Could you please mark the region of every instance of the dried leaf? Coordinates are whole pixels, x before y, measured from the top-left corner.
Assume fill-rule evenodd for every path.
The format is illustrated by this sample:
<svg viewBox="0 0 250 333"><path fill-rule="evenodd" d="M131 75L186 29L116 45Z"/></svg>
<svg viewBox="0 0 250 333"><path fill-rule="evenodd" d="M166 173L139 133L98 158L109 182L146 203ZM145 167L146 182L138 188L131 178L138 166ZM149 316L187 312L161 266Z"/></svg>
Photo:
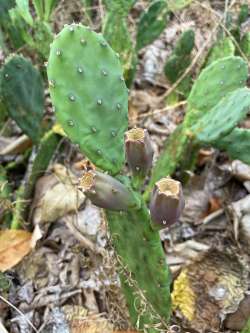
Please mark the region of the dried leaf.
<svg viewBox="0 0 250 333"><path fill-rule="evenodd" d="M39 179L36 185L35 197L32 205L33 213L33 223L36 224L55 221L60 218L67 214L72 212L76 212L85 199L85 197L83 193L77 189L77 178L68 170L64 166L60 165L55 165L53 174L44 176Z"/></svg>
<svg viewBox="0 0 250 333"><path fill-rule="evenodd" d="M31 250L31 240L32 234L26 231L22 230L11 230L7 229L0 232L0 271L4 272L5 271L11 268L21 261L25 255L27 255Z"/></svg>

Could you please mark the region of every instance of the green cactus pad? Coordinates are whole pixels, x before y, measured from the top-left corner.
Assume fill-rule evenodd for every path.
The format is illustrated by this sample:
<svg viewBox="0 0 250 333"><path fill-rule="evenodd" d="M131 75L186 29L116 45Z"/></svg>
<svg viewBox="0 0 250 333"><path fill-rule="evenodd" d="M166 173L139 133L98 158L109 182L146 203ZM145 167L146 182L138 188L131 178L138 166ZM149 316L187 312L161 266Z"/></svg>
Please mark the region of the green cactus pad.
<svg viewBox="0 0 250 333"><path fill-rule="evenodd" d="M142 208L138 210L132 210L126 213L119 213L108 211L106 213L114 247L123 264L127 269L120 274L125 297L127 301L132 323L135 327L138 324L140 329L145 329L146 325L153 327L154 324L160 323L159 317L167 324L171 310L170 289L171 278L170 273L166 264L164 252L161 245L159 234L151 229L150 222L150 218L147 207L142 202ZM140 290L149 304L149 307L144 307L145 303L140 296ZM130 285L129 275L132 281L136 281L136 285ZM148 332L158 332L153 329L148 329ZM167 325L164 327L160 326L157 328L165 329ZM141 311L145 308L145 312Z"/></svg>
<svg viewBox="0 0 250 333"><path fill-rule="evenodd" d="M229 36L218 41L212 48L208 55L207 61L206 62L206 66L210 65L213 62L219 59L231 56L233 56L235 52L235 47L233 42Z"/></svg>
<svg viewBox="0 0 250 333"><path fill-rule="evenodd" d="M167 1L163 0L155 0L150 6L145 13L143 13L140 19L138 24L137 35L137 49L139 50L147 45L151 43L162 33L165 28L168 21L169 11Z"/></svg>
<svg viewBox="0 0 250 333"><path fill-rule="evenodd" d="M191 53L194 46L195 36L194 31L191 29L189 29L182 33L176 44L174 51L175 54L181 56L188 55Z"/></svg>
<svg viewBox="0 0 250 333"><path fill-rule="evenodd" d="M224 137L233 130L233 129L237 124L240 121L244 118L250 109L250 90L247 88L240 88L230 93L224 98L213 108L200 119L191 129L191 130L198 141L201 142L210 144Z"/></svg>
<svg viewBox="0 0 250 333"><path fill-rule="evenodd" d="M246 57L250 60L250 32L247 32L243 37L240 43L240 46L242 50Z"/></svg>
<svg viewBox="0 0 250 333"><path fill-rule="evenodd" d="M7 60L2 70L2 77L1 84L2 98L10 116L14 119L20 128L35 142L39 141L42 131L41 124L43 116L44 100L44 90L42 77L39 72L32 64L29 60L19 56L13 56Z"/></svg>
<svg viewBox="0 0 250 333"><path fill-rule="evenodd" d="M73 24L64 28L53 42L48 63L48 77L50 84L50 92L57 118L66 133L74 143L79 144L81 151L97 166L114 174L120 170L124 162L124 133L127 128L128 121L127 117L128 107L128 92L122 74L122 68L116 53L111 48L102 36L81 25Z"/></svg>
<svg viewBox="0 0 250 333"><path fill-rule="evenodd" d="M190 64L191 62L191 58L188 56L182 56L182 57L175 54L173 54L168 60L166 63L165 68L164 67L165 74L169 81L172 83L176 82L177 80L184 72Z"/></svg>
<svg viewBox="0 0 250 333"><path fill-rule="evenodd" d="M232 159L238 159L248 164L250 164L250 129L236 128L228 135L219 140L216 141L213 145L217 148L221 150L225 150Z"/></svg>
<svg viewBox="0 0 250 333"><path fill-rule="evenodd" d="M128 15L129 10L133 7L137 0L104 0L104 3L107 8L107 9L109 12L113 12L114 15L117 15L125 17Z"/></svg>
<svg viewBox="0 0 250 333"><path fill-rule="evenodd" d="M120 55L120 59L123 66L124 74L125 78L132 65L133 57L133 46L130 34L127 28L127 25L125 19L119 16L112 13L109 13L106 17L103 33L104 36L114 51L115 51Z"/></svg>
<svg viewBox="0 0 250 333"><path fill-rule="evenodd" d="M188 111L185 120L186 126L191 126L208 111L212 108L226 95L236 89L245 86L248 75L247 63L242 58L233 56L217 60L203 70L194 84L188 99Z"/></svg>

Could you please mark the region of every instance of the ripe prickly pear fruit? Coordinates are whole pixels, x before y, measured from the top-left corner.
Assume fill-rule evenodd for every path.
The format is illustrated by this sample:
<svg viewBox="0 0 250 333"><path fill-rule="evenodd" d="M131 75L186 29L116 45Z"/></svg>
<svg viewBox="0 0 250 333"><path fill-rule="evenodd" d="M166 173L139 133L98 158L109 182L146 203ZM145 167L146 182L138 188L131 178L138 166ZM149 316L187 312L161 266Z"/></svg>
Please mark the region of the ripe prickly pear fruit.
<svg viewBox="0 0 250 333"><path fill-rule="evenodd" d="M123 184L119 181L112 177L107 174L97 171L92 170L92 171L85 172L80 182L80 189L82 189L86 196L91 200L93 204L99 207L111 210L118 211L126 211L132 208L135 208L139 205L133 192Z"/></svg>
<svg viewBox="0 0 250 333"><path fill-rule="evenodd" d="M156 183L152 193L150 204L150 210L151 218L153 223L152 227L156 229L163 229L170 226L176 222L179 218L183 210L185 205L184 200L181 183L168 177L163 178Z"/></svg>
<svg viewBox="0 0 250 333"><path fill-rule="evenodd" d="M153 154L153 150L148 132L146 129L138 128L133 128L125 133L125 148L128 165L134 176L144 177L152 167Z"/></svg>

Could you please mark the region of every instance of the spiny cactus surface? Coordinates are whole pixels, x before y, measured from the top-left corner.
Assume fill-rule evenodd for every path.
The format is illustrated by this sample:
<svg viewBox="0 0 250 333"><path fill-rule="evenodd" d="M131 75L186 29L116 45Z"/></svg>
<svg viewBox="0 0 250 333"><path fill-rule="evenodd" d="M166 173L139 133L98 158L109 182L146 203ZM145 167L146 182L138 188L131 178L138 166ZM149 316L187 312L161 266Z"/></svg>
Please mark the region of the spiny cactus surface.
<svg viewBox="0 0 250 333"><path fill-rule="evenodd" d="M1 90L3 103L5 104L9 114L26 134L35 142L39 141L41 134L41 124L43 116L44 100L44 90L42 77L39 72L32 64L29 60L20 56L13 56L7 60L2 70Z"/></svg>
<svg viewBox="0 0 250 333"><path fill-rule="evenodd" d="M112 50L102 36L81 25L73 25L66 26L53 42L48 63L48 76L50 84L50 91L57 118L66 133L71 138L73 142L79 144L80 148L95 165L114 174L120 170L124 162L124 146L123 142L124 134L128 124L127 114L128 106L128 93L122 73L122 68L116 53Z"/></svg>

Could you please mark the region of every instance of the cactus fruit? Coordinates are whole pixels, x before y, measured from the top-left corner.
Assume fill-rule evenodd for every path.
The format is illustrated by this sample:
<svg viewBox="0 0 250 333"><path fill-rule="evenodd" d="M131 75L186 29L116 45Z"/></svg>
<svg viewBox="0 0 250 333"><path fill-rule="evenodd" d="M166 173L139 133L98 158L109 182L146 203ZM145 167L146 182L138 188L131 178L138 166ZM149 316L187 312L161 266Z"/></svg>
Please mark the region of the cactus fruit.
<svg viewBox="0 0 250 333"><path fill-rule="evenodd" d="M221 58L224 58L229 56L233 56L235 53L235 47L233 42L231 38L229 37L227 37L220 40L213 46L208 55L205 65L206 66L210 65L213 62Z"/></svg>
<svg viewBox="0 0 250 333"><path fill-rule="evenodd" d="M184 208L184 199L182 191L181 183L172 179L168 177L162 179L156 183L151 196L150 205L150 213L152 221L152 228L163 229L170 226L176 222L179 218Z"/></svg>
<svg viewBox="0 0 250 333"><path fill-rule="evenodd" d="M53 42L48 63L48 76L50 84L50 92L55 109L57 118L67 135L71 138L73 142L79 144L80 148L95 165L114 174L120 171L125 159L124 152L123 139L124 133L128 123L127 115L128 105L128 92L122 74L122 69L119 60L117 56L107 43L102 36L81 25L77 25L73 24L65 27Z"/></svg>
<svg viewBox="0 0 250 333"><path fill-rule="evenodd" d="M212 145L221 150L225 150L232 159L239 159L244 162L250 165L250 130L248 129L238 128L234 128L228 135L213 143L214 144Z"/></svg>
<svg viewBox="0 0 250 333"><path fill-rule="evenodd" d="M151 43L162 33L165 28L168 21L169 11L167 1L163 0L155 0L149 7L146 12L142 14L138 23L136 42L136 46L137 50L139 50Z"/></svg>
<svg viewBox="0 0 250 333"><path fill-rule="evenodd" d="M9 114L26 134L31 138L34 143L38 142L41 136L41 124L43 116L44 100L44 91L42 78L38 70L34 68L31 61L20 56L13 56L7 60L2 69L1 90L1 98Z"/></svg>
<svg viewBox="0 0 250 333"><path fill-rule="evenodd" d="M125 133L125 146L126 156L128 163L130 169L135 177L144 178L152 167L153 155L153 150L149 136L147 130L139 128L133 128Z"/></svg>
<svg viewBox="0 0 250 333"><path fill-rule="evenodd" d="M133 192L123 184L116 179L106 174L96 171L87 171L83 176L80 183L80 186L83 190L85 194L96 206L107 209L121 211L127 211L134 208L140 207Z"/></svg>

